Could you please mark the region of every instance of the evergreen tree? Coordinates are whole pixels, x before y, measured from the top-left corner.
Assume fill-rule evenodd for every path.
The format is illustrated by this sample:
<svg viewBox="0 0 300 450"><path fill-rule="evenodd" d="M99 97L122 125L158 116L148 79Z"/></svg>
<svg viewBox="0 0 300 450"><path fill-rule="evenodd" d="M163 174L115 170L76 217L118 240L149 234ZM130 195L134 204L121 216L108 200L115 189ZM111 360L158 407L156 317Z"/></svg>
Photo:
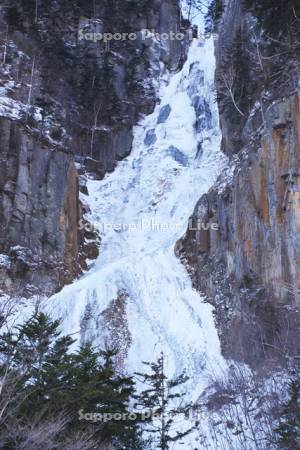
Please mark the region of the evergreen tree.
<svg viewBox="0 0 300 450"><path fill-rule="evenodd" d="M136 373L140 378L143 384L149 386L137 396L136 407L140 410L147 413L151 411L152 417L147 418L147 427L146 431L154 436L154 441L159 449L164 450L168 450L172 442L178 441L191 432L194 428L188 428L182 432L173 432L173 427L177 417L187 413L192 405L188 404L182 405L181 401L185 395L179 392L179 388L188 381L188 377L183 374L173 379L169 380L165 373L165 367L164 355L162 354L155 363L143 362L147 367L151 369L150 373Z"/></svg>
<svg viewBox="0 0 300 450"><path fill-rule="evenodd" d="M96 445L112 445L117 450L142 450L141 430L138 423L128 419L129 405L135 391L135 386L131 377L117 373L114 363L116 350L97 352L88 343L76 352L71 352L71 347L74 342L70 336L61 336L59 328L60 322L51 320L47 315L39 313L27 322L10 332L0 335L0 351L1 357L0 374L4 388L11 385L11 393L5 402L5 413L0 418L0 443L5 442L4 449L14 449L28 441L28 436L24 434L24 429L32 429L33 425L49 424L52 428L57 418L61 418L61 424L55 426L56 434L53 438L53 448L64 448L65 443L78 434L88 440L92 437L91 449ZM125 419L119 420L114 417L108 421L98 421L80 420L79 410L91 414L125 414ZM8 378L15 382L7 384ZM13 434L6 430L14 430ZM17 433L17 423L20 428ZM47 432L43 431L46 439Z"/></svg>

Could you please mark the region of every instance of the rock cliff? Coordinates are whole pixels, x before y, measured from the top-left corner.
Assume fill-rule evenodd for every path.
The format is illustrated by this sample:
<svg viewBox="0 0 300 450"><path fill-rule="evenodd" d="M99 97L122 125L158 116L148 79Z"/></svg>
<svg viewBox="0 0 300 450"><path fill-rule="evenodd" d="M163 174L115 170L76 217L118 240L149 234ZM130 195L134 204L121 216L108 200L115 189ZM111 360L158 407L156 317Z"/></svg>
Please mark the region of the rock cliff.
<svg viewBox="0 0 300 450"><path fill-rule="evenodd" d="M132 129L142 115L151 112L156 103L155 78L161 70L178 70L185 58L188 39L161 41L151 34L143 35L142 29L154 30L156 33L186 31L187 23L182 21L177 0L157 1L124 0L87 2L79 0L74 2L58 1L13 0L0 2L1 45L0 50L0 142L1 148L0 175L0 250L1 288L22 295L29 295L36 292L50 294L69 282L86 267L85 259L97 256L97 235L78 230L78 223L85 213L85 205L79 201L79 190L85 193L84 177L86 172L99 179L114 169L116 162L131 153ZM119 33L126 34L126 38L119 39ZM105 43L99 34L108 36ZM108 37L116 33L116 40Z"/></svg>
<svg viewBox="0 0 300 450"><path fill-rule="evenodd" d="M215 29L220 35L216 48L217 67L216 80L221 127L223 138L222 147L229 159L229 166L208 194L200 199L193 214L191 223L201 225L190 227L177 245L176 252L184 262L191 274L195 287L205 293L216 309L216 318L224 354L228 357L249 363L253 366L268 368L299 352L300 286L300 111L300 15L299 4L293 1L272 3L259 1L228 0L214 2L210 12L213 17ZM218 224L217 232L211 224Z"/></svg>

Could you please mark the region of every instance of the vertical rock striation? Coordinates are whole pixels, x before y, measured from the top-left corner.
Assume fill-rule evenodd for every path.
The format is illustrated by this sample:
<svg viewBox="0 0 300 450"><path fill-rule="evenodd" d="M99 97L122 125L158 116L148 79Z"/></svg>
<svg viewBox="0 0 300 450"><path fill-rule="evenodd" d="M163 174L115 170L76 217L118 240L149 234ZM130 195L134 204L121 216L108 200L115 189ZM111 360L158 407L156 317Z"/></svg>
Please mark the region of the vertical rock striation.
<svg viewBox="0 0 300 450"><path fill-rule="evenodd" d="M29 295L35 292L50 294L69 282L86 267L85 259L97 256L97 236L78 230L78 223L86 208L79 200L79 188L87 194L82 178L86 172L99 179L103 178L106 172L114 170L117 161L127 156L131 151L133 127L142 115L151 112L156 102L154 79L162 69L177 70L185 59L188 38L186 32L187 23L182 22L177 0L157 1L99 1L91 2L45 1L42 6L32 0L2 2L0 8L1 37L0 58L3 63L0 69L0 141L1 149L0 172L0 220L1 288L22 295ZM142 29L150 29L158 33L183 31L185 39L160 41L150 34L144 39ZM105 43L97 40L100 33L134 33L135 39L115 39Z"/></svg>
<svg viewBox="0 0 300 450"><path fill-rule="evenodd" d="M206 230L188 230L177 246L176 251L190 271L195 287L205 293L216 308L216 317L224 354L258 367L263 363L266 368L299 352L300 321L300 108L300 87L299 6L292 1L287 4L265 5L258 1L229 0L215 3L214 18L219 37L216 49L217 64L216 79L223 141L222 146L230 161L228 170L224 172L210 192L199 200L192 217L194 223L207 224L218 223L219 231L215 231L210 227ZM281 14L275 25L272 17L276 12Z"/></svg>

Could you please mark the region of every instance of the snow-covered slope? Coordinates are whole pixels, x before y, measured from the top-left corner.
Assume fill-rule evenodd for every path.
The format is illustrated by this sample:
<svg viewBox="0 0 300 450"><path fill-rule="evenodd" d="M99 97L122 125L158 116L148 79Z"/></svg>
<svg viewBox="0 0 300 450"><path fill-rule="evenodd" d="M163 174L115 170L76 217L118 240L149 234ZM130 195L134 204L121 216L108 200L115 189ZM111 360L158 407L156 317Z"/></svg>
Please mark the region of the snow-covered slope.
<svg viewBox="0 0 300 450"><path fill-rule="evenodd" d="M91 213L89 219L100 232L102 239L99 258L85 275L49 300L48 305L53 314L64 319L64 332L72 334L79 333L81 340L90 340L101 347L112 341L122 346L124 365L131 373L141 369L142 361L154 361L162 350L165 355L168 374L172 376L185 370L190 378L187 395L195 401L206 384L207 369L215 371L222 363L219 342L213 319L212 308L193 290L189 276L173 252L175 244L185 231L190 214L201 195L207 192L226 163L220 151L220 137L217 107L214 101L214 73L213 40L202 42L196 39L191 46L187 60L181 72L169 77L165 73L161 80L161 102L150 116L144 118L136 128L133 150L130 156L119 164L115 171L102 181L88 181L89 196L82 199L90 205ZM117 309L115 300L123 293Z"/></svg>

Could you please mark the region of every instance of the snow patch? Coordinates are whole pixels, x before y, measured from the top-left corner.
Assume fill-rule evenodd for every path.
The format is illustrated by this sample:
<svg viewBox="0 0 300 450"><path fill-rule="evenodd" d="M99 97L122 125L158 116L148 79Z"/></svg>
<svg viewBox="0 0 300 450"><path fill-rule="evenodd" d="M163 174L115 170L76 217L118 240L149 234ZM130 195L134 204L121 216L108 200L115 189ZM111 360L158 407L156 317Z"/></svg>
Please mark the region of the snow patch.
<svg viewBox="0 0 300 450"><path fill-rule="evenodd" d="M10 268L10 264L11 264L9 256L4 254L0 254L0 266L1 268L5 268L9 269Z"/></svg>

